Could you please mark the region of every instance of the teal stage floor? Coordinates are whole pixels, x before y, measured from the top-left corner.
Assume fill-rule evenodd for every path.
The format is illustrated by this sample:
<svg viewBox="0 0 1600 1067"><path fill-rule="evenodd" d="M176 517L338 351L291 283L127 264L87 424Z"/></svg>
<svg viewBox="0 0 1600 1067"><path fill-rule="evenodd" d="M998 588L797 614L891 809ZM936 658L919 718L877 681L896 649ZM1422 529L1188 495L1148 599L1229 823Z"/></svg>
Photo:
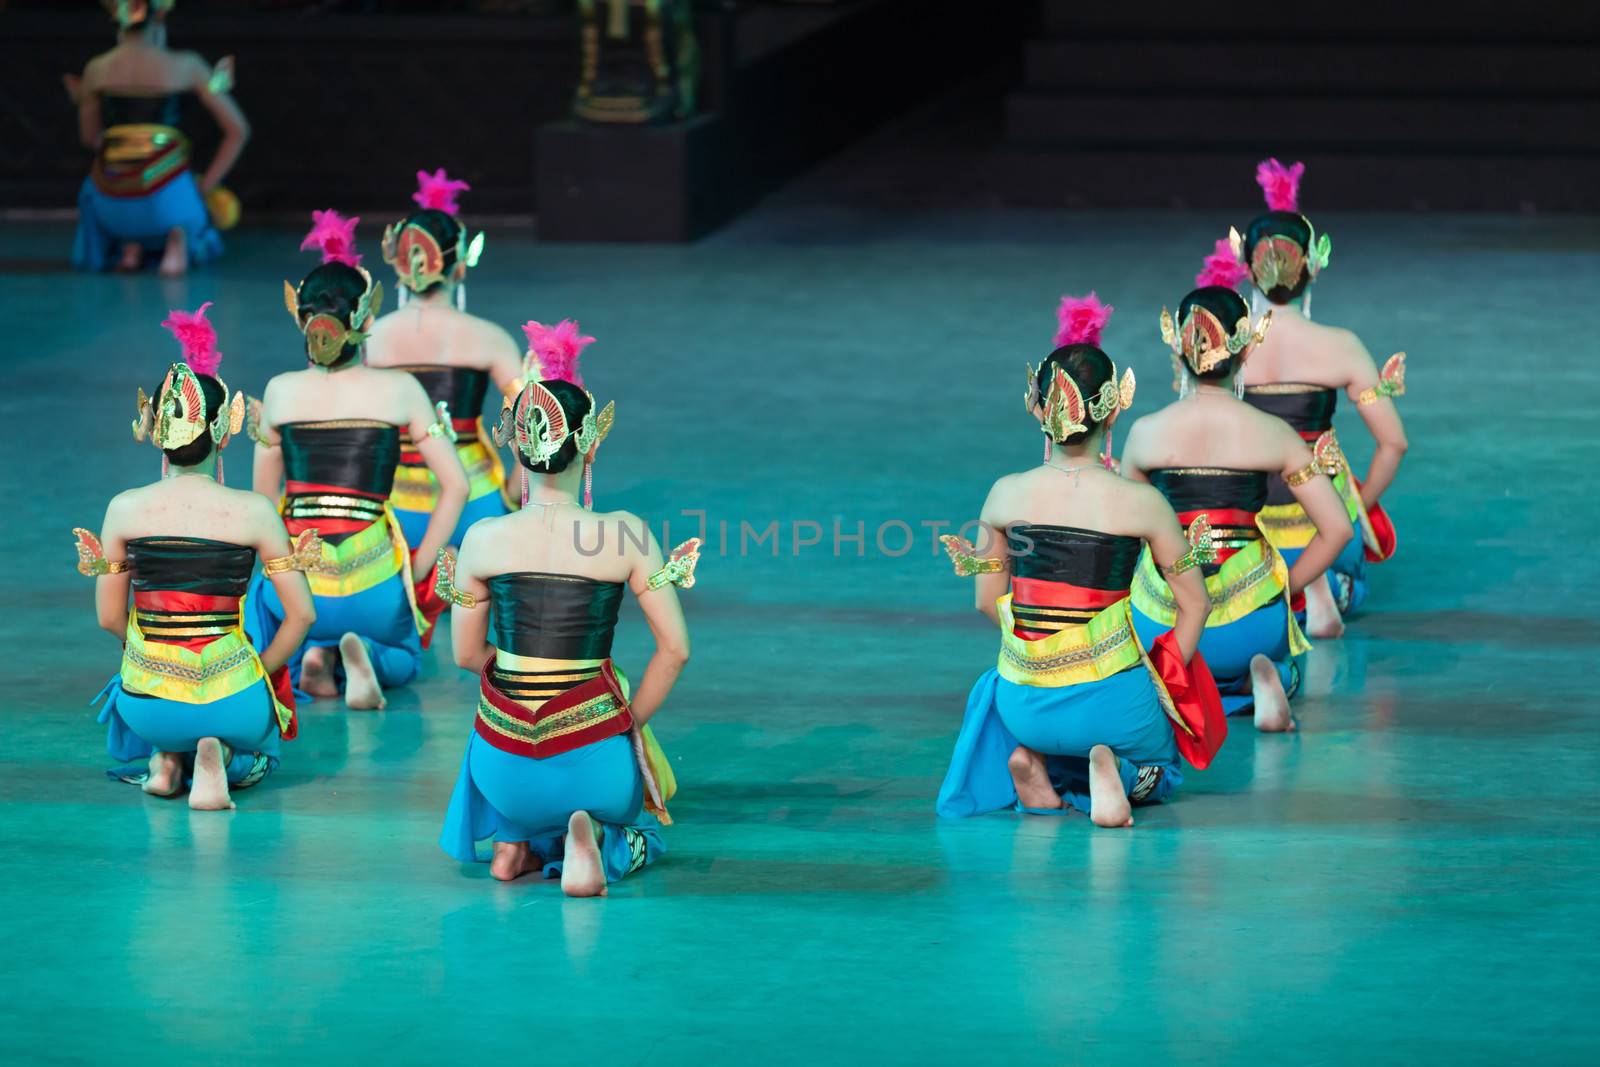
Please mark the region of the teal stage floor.
<svg viewBox="0 0 1600 1067"><path fill-rule="evenodd" d="M278 773L226 815L202 815L106 780L103 737L86 702L116 668L117 644L94 627L89 583L74 574L70 526L96 526L112 493L157 473L158 457L128 436L136 385L155 385L174 348L157 325L167 309L214 299L228 382L251 390L300 360L279 287L309 267L291 231L241 233L222 264L180 283L66 273L69 226L8 224L0 233L5 530L0 802L0 1061L11 1063L548 1063L631 1064L1579 1064L1600 1053L1596 646L1600 643L1595 318L1600 229L1585 219L1319 217L1335 256L1317 291L1317 317L1356 328L1377 355L1409 351L1411 457L1388 501L1402 541L1349 637L1314 649L1298 735L1261 737L1239 722L1216 765L1130 831L1095 830L1084 818L936 821L932 802L972 679L993 662L996 642L918 523L971 517L993 476L1037 462L1038 434L1017 409L1023 362L1047 352L1057 295L1093 287L1117 309L1105 346L1140 374L1142 411L1166 399L1169 368L1155 325L1231 219L1164 215L854 214L784 198L694 248L550 247L493 226L470 305L505 324L575 315L599 340L585 362L590 386L620 410L596 476L597 498L690 533L702 508L713 525L699 586L685 595L695 658L656 725L682 784L665 860L596 901L566 901L554 883L499 884L446 858L434 842L472 718L473 685L436 646L424 678L375 715L316 703ZM875 550L873 530L896 518L918 529L916 551L896 559ZM739 527L777 521L782 542L739 555ZM628 614L617 658L637 673L645 635ZM791 554L796 520L820 523L824 543ZM1346 445L1361 464L1369 448L1343 408ZM248 444L227 453L236 484L248 478ZM831 547L833 521L867 541Z"/></svg>

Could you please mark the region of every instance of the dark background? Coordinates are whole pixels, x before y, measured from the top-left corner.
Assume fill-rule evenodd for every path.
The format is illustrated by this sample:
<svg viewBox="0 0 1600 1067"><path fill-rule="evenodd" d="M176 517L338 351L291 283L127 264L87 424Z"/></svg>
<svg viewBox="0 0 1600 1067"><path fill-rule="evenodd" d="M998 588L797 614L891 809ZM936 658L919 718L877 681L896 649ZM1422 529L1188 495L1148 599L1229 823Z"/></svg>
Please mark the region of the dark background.
<svg viewBox="0 0 1600 1067"><path fill-rule="evenodd" d="M1238 176L1266 154L1304 159L1317 177L1318 208L1587 211L1600 205L1600 4L1451 2L1304 4L1243 0L1225 5L1149 0L1137 4L928 0L858 0L835 3L700 2L698 20L706 61L703 115L687 123L649 129L564 125L578 62L573 4L559 0L321 3L219 0L181 3L170 19L170 45L238 59L238 96L255 134L230 182L253 218L337 204L351 211L404 199L418 167L444 166L472 181L474 213L539 216L541 237L679 239L706 231L817 161L895 120L866 172L840 194L894 204L937 202L1072 208L1184 208L1238 203ZM10 207L71 207L87 164L59 78L111 44L115 30L94 2L20 3L0 3L0 136L0 202ZM215 138L204 115L192 122L202 160Z"/></svg>

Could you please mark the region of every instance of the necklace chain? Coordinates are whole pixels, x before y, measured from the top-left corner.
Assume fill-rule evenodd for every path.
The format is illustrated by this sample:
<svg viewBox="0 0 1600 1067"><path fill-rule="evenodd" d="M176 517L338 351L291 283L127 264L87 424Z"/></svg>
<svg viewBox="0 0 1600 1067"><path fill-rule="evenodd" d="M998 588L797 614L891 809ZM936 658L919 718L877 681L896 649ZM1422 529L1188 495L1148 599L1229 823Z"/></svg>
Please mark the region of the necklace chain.
<svg viewBox="0 0 1600 1067"><path fill-rule="evenodd" d="M1051 460L1046 460L1043 465L1047 466L1067 474L1077 474L1083 471L1094 469L1099 464L1095 463L1079 466L1062 466Z"/></svg>

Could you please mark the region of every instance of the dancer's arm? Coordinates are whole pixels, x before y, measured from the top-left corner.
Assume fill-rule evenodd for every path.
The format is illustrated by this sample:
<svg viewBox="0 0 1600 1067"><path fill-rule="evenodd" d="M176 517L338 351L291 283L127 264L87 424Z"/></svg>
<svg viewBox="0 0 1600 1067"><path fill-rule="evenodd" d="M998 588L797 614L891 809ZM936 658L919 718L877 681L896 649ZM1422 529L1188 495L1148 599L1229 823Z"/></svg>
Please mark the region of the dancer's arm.
<svg viewBox="0 0 1600 1067"><path fill-rule="evenodd" d="M1180 573L1173 573L1174 566L1189 553L1192 547L1174 511L1164 497L1152 488L1144 488L1139 495L1138 506L1144 523L1143 534L1154 559L1173 593L1176 604L1176 615L1172 632L1186 664L1192 659L1205 628L1210 609L1210 603L1201 568L1197 565L1187 565Z"/></svg>
<svg viewBox="0 0 1600 1067"><path fill-rule="evenodd" d="M214 84L212 75L227 70L226 86L231 87L233 57L229 56L219 61L215 70L197 55L190 54L185 59L194 66L194 89L200 101L215 119L223 135L215 155L199 183L202 193L208 192L220 184L236 163L250 135L251 130L247 119L221 80Z"/></svg>
<svg viewBox="0 0 1600 1067"><path fill-rule="evenodd" d="M269 644L258 652L266 673L271 674L287 663L301 645L316 617L314 603L305 574L297 570L288 570L269 576L270 580L283 608L283 621ZM271 501L258 497L252 504L254 511L251 517L257 536L254 545L261 560L277 559L291 554L292 546L282 520Z"/></svg>
<svg viewBox="0 0 1600 1067"><path fill-rule="evenodd" d="M98 92L98 57L87 64L81 78L66 83L77 107L80 142L84 147L93 150L98 148L103 128L103 123Z"/></svg>
<svg viewBox="0 0 1600 1067"><path fill-rule="evenodd" d="M100 626L121 642L125 640L128 620L128 603L131 574L125 569L117 573L99 575L95 581L95 597L97 620ZM115 562L126 560L126 539L120 528L122 520L121 494L110 502L101 525L100 540L107 560Z"/></svg>
<svg viewBox="0 0 1600 1067"><path fill-rule="evenodd" d="M1279 436L1282 458L1280 470L1295 498L1315 526L1316 532L1289 571L1290 594L1296 595L1327 570L1354 534L1348 514L1330 479L1326 474L1318 473L1306 479L1307 469L1312 461L1312 451L1286 423L1281 423L1282 432Z"/></svg>
<svg viewBox="0 0 1600 1067"><path fill-rule="evenodd" d="M472 596L474 603L469 607L455 600L451 612L451 634L454 659L458 667L478 674L495 655L495 648L487 639L489 616L485 552L482 543L482 524L476 524L466 532L460 547L454 583L456 589Z"/></svg>
<svg viewBox="0 0 1600 1067"><path fill-rule="evenodd" d="M1361 484L1361 495L1364 507L1372 508L1393 481L1408 447L1408 442L1399 413L1393 400L1387 397L1380 397L1365 404L1357 403L1356 410L1373 436L1376 447L1365 478ZM1351 379L1346 392L1351 401L1358 401L1363 392L1377 385L1380 375L1373 358L1360 341L1351 335L1349 348L1343 357L1350 367Z"/></svg>
<svg viewBox="0 0 1600 1067"><path fill-rule="evenodd" d="M437 502L421 542L415 546L417 567L425 572L432 564L439 550L449 544L468 497L469 484L454 443L448 436L430 434L429 430L436 422L437 414L426 392L408 372L394 371L395 379L402 391L410 434L418 452L438 483L439 491Z"/></svg>
<svg viewBox="0 0 1600 1067"><path fill-rule="evenodd" d="M262 400L251 403L259 405L259 410L252 412L249 417L254 424L256 438L253 459L252 489L265 497L276 506L284 488L284 468L280 437L273 426L271 410L275 391L273 382L269 382Z"/></svg>
<svg viewBox="0 0 1600 1067"><path fill-rule="evenodd" d="M668 582L653 590L648 588L649 578L663 567L663 554L652 533L640 519L626 512L615 512L606 521L621 522L635 532L619 535L619 541L633 557L628 583L637 598L655 643L655 650L638 685L630 697L630 707L635 724L642 726L657 712L668 696L690 656L690 640L675 586ZM637 547L642 541L645 546L642 551Z"/></svg>
<svg viewBox="0 0 1600 1067"><path fill-rule="evenodd" d="M1020 520L1019 513L1012 498L1011 475L997 481L991 488L980 513L978 538L973 547L975 557L1000 562L1000 569L974 575L975 608L996 625L1001 625L997 601L1010 590L1011 562L1007 529Z"/></svg>

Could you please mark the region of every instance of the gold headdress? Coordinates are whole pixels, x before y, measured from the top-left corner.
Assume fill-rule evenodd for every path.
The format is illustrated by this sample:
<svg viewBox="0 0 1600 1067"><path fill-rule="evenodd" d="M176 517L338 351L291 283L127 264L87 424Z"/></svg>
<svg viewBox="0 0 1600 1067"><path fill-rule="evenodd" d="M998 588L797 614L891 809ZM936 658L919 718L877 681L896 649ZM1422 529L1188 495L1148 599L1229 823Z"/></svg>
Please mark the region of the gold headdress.
<svg viewBox="0 0 1600 1067"><path fill-rule="evenodd" d="M436 237L417 221L409 219L387 226L383 236L382 251L385 262L393 267L401 284L410 291L420 293L447 279L444 250ZM456 262L475 268L482 253L485 238L482 231L468 243L466 226L458 218L459 208L455 198L457 193L471 189L467 182L450 178L443 168L432 173L417 171L418 191L411 197L422 209L442 212L450 216L456 227L454 253Z"/></svg>
<svg viewBox="0 0 1600 1067"><path fill-rule="evenodd" d="M164 18L175 6L176 0L102 0L102 5L121 27L129 27L148 20L153 16L158 19Z"/></svg>
<svg viewBox="0 0 1600 1067"><path fill-rule="evenodd" d="M327 366L337 361L346 345L362 343L368 335L364 327L370 316L374 318L380 313L383 301L383 285L373 280L369 272L360 266L352 266L366 280L366 287L348 321L330 312L320 312L311 315L302 322L299 303L299 289L288 281L284 282L285 306L305 337L309 359L321 366Z"/></svg>
<svg viewBox="0 0 1600 1067"><path fill-rule="evenodd" d="M1191 306L1182 323L1175 326L1171 312L1163 307L1160 320L1162 337L1176 356L1181 356L1194 373L1202 374L1258 343L1264 338L1271 321L1271 311L1266 312L1253 326L1247 314L1239 318L1230 332L1210 310L1196 303Z"/></svg>
<svg viewBox="0 0 1600 1067"><path fill-rule="evenodd" d="M1306 248L1292 237L1280 234L1267 235L1259 239L1251 249L1248 261L1251 279L1258 289L1265 293L1278 288L1293 290L1299 286L1304 273L1308 271L1313 282L1331 258L1331 240L1327 234L1317 235L1310 220L1301 215L1311 237ZM1236 258L1245 263L1243 238L1236 229L1230 229L1229 241Z"/></svg>
<svg viewBox="0 0 1600 1067"><path fill-rule="evenodd" d="M193 313L174 309L162 325L173 333L183 347L185 361L172 363L154 399L138 388L136 417L131 426L136 440L150 439L159 450L168 451L189 445L207 431L218 450L245 425L246 399L242 392L231 394L225 382L215 374L222 356L217 350L215 329L205 317L209 301ZM223 388L223 401L214 417L207 422L199 372L214 377Z"/></svg>
<svg viewBox="0 0 1600 1067"><path fill-rule="evenodd" d="M1089 429L1083 420L1086 414L1097 423L1104 423L1115 411L1126 410L1131 407L1136 389L1136 379L1131 368L1125 370L1119 381L1113 361L1111 376L1086 403L1075 382L1058 363L1054 368L1049 391L1043 399L1041 430L1055 442ZM1031 414L1042 405L1037 382L1040 369L1028 364L1025 409Z"/></svg>

